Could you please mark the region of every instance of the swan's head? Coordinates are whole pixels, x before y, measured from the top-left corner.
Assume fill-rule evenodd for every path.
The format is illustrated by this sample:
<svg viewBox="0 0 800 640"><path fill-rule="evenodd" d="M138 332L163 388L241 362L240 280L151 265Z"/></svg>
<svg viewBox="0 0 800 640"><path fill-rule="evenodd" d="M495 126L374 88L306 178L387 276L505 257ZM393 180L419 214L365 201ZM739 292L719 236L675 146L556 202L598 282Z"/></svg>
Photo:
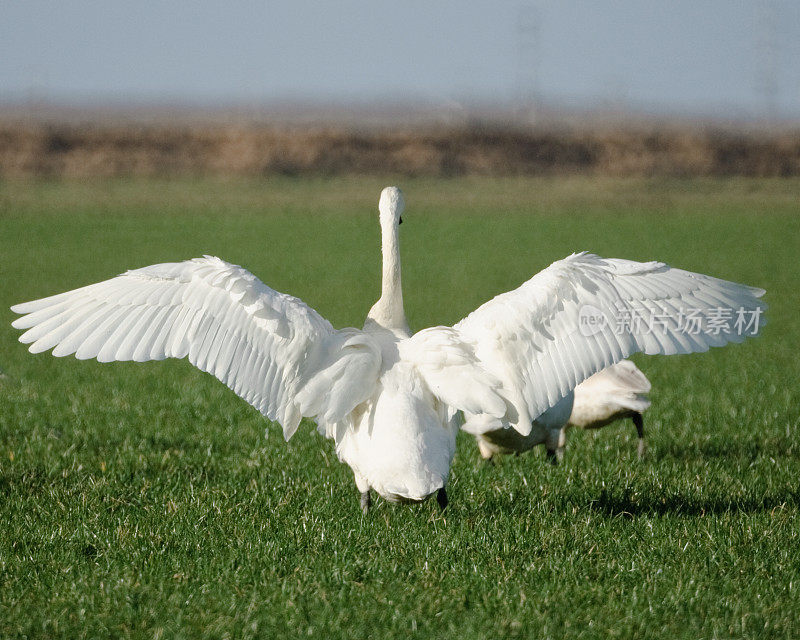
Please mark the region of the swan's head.
<svg viewBox="0 0 800 640"><path fill-rule="evenodd" d="M401 215L405 206L404 200L402 192L398 187L391 186L383 189L380 196L379 205L380 219L382 225L387 224L396 225L402 223Z"/></svg>

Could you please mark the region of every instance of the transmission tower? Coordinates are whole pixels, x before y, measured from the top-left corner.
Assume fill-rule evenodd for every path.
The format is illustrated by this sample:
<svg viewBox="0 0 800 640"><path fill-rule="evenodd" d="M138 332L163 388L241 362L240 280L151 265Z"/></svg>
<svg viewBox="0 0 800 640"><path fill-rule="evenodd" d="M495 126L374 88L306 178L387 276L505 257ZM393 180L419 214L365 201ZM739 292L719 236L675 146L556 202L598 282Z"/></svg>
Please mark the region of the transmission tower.
<svg viewBox="0 0 800 640"><path fill-rule="evenodd" d="M778 109L780 85L779 80L780 52L780 14L778 2L774 0L759 0L756 8L757 12L755 23L755 55L756 65L755 90L759 97L765 119L770 122L776 118Z"/></svg>
<svg viewBox="0 0 800 640"><path fill-rule="evenodd" d="M534 123L537 117L538 93L539 50L541 31L540 27L541 21L540 11L534 4L526 3L519 6L517 10L516 31L516 53L517 61L515 94L518 113L522 119L530 124Z"/></svg>

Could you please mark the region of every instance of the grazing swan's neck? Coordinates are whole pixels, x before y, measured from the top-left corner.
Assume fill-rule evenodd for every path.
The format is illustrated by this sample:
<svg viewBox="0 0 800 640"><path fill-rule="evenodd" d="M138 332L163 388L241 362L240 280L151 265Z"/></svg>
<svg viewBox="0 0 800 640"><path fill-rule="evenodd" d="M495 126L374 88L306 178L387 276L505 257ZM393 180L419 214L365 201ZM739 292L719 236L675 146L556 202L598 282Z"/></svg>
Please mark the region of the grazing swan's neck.
<svg viewBox="0 0 800 640"><path fill-rule="evenodd" d="M404 311L403 302L399 245L399 221L403 206L402 194L396 187L389 187L382 193L380 202L382 239L382 284L381 297L372 307L367 317L367 324L371 320L384 328L405 333L410 333Z"/></svg>

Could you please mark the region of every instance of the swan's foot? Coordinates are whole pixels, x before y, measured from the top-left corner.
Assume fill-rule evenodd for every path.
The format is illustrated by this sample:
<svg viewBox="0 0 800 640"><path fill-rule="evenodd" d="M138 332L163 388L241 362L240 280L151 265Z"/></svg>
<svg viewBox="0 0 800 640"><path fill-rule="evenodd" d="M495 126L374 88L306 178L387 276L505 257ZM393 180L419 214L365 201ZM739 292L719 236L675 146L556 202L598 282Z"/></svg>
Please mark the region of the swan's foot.
<svg viewBox="0 0 800 640"><path fill-rule="evenodd" d="M559 447L555 449L546 448L546 459L552 466L557 466L563 458L564 452L564 447Z"/></svg>
<svg viewBox="0 0 800 640"><path fill-rule="evenodd" d="M443 487L438 490L436 498L439 507L442 512L447 508L448 504L448 497L446 491L447 490Z"/></svg>
<svg viewBox="0 0 800 640"><path fill-rule="evenodd" d="M644 458L646 451L646 444L644 439L643 418L641 413L633 413L632 420L636 428L639 439L637 449L637 454L639 461Z"/></svg>
<svg viewBox="0 0 800 640"><path fill-rule="evenodd" d="M360 504L362 512L366 515L369 511L372 505L372 501L371 494L369 488L367 490L361 493Z"/></svg>

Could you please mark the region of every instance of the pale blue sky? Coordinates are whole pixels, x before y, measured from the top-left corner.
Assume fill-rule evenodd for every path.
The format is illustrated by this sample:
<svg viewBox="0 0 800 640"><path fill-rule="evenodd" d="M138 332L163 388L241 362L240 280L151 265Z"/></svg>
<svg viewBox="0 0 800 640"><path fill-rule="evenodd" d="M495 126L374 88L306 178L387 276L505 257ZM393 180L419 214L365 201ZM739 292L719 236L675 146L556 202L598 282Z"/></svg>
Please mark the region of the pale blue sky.
<svg viewBox="0 0 800 640"><path fill-rule="evenodd" d="M492 101L509 104L535 78L536 91L547 99L583 108L612 103L679 112L733 115L758 115L767 102L759 86L772 83L777 89L775 100L779 113L800 117L800 2L789 0L724 1L720 0L618 1L387 0L193 2L110 0L0 0L0 100L23 100L30 97L79 101L114 100L256 103L280 100L369 101L398 97L412 101ZM535 16L538 34L522 39L519 34L520 17Z"/></svg>

